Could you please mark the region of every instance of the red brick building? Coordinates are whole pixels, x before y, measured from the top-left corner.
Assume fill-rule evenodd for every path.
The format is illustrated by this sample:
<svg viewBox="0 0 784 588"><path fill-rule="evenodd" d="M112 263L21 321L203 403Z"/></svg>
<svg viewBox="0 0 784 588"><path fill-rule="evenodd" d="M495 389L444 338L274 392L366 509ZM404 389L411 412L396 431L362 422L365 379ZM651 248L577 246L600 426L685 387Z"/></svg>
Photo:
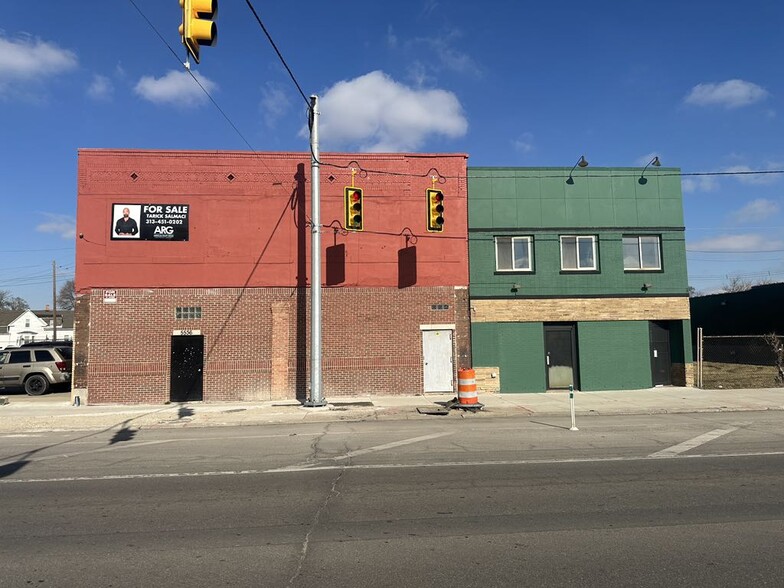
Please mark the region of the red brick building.
<svg viewBox="0 0 784 588"><path fill-rule="evenodd" d="M161 403L171 400L257 400L306 398L310 377L310 155L304 153L184 152L80 149L78 175L74 389L89 403ZM457 368L470 365L465 154L323 154L321 171L322 271L322 380L325 399L349 395L452 392ZM353 183L364 190L364 231L344 231L344 187L352 185L352 167L357 171ZM444 232L426 231L426 193L435 174L445 195Z"/></svg>

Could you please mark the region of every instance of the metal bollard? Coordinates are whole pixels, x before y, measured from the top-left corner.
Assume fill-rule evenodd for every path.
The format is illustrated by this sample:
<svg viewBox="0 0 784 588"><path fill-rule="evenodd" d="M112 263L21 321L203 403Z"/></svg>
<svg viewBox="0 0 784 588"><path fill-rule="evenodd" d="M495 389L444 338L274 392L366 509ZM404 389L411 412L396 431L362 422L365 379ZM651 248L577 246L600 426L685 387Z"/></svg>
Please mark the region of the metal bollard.
<svg viewBox="0 0 784 588"><path fill-rule="evenodd" d="M570 413L571 411L571 424L570 431L577 431L579 430L576 426L575 412L574 395L573 385L569 384Z"/></svg>

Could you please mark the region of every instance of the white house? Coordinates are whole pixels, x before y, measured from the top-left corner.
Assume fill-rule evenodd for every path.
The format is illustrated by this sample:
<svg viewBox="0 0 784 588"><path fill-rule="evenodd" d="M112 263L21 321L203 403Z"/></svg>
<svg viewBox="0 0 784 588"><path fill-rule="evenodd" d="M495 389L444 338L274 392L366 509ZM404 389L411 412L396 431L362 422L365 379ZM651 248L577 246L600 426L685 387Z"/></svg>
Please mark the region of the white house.
<svg viewBox="0 0 784 588"><path fill-rule="evenodd" d="M24 310L18 311L0 310L0 349L11 346L16 347L28 342L52 340L54 335L53 312L48 308L44 310ZM73 311L57 311L57 341L73 340Z"/></svg>

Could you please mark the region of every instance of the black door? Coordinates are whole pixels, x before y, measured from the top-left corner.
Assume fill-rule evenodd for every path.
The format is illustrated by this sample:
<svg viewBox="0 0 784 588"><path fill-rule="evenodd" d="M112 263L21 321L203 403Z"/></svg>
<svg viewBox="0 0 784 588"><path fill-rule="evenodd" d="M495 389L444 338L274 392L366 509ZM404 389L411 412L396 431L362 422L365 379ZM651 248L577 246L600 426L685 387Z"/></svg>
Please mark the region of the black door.
<svg viewBox="0 0 784 588"><path fill-rule="evenodd" d="M652 379L654 386L659 385L671 385L671 363L670 340L669 324L665 322L658 322L650 321L650 346L652 373Z"/></svg>
<svg viewBox="0 0 784 588"><path fill-rule="evenodd" d="M204 339L203 335L188 335L186 336L172 336L171 343L171 363L170 398L171 402L201 401L203 397L203 359Z"/></svg>
<svg viewBox="0 0 784 588"><path fill-rule="evenodd" d="M578 387L578 377L576 360L577 356L576 349L575 325L544 325L547 384L547 389L565 389L572 385L576 388Z"/></svg>

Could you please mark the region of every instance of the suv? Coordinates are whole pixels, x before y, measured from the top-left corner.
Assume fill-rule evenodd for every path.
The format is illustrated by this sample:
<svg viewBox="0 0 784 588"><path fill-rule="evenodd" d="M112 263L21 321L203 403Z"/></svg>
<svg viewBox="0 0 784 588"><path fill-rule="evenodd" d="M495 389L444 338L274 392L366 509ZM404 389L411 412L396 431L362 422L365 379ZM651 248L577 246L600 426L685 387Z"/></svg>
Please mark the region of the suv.
<svg viewBox="0 0 784 588"><path fill-rule="evenodd" d="M35 396L45 394L52 385L70 383L71 377L71 356L64 350L71 351L71 348L55 347L32 347L21 349L8 349L0 351L0 387L23 387L27 394Z"/></svg>

